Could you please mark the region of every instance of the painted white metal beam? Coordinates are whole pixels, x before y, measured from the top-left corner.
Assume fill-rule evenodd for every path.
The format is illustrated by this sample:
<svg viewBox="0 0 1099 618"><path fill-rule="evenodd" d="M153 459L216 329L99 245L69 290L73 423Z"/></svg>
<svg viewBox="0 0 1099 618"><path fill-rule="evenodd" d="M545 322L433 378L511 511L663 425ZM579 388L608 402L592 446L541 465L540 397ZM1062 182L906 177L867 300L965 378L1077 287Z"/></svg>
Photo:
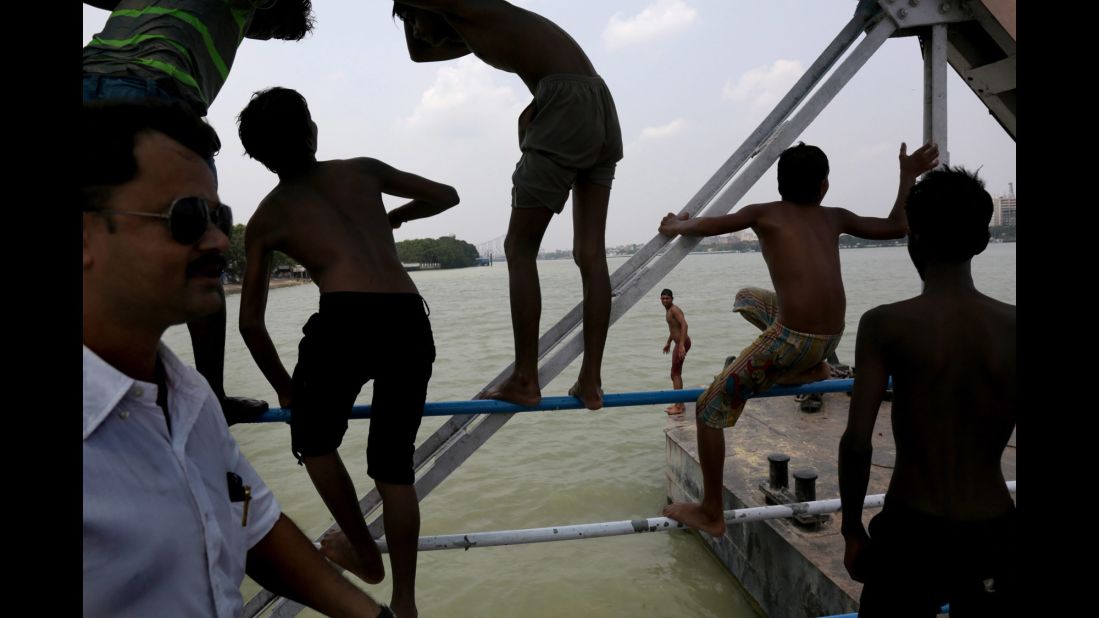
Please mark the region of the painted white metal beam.
<svg viewBox="0 0 1099 618"><path fill-rule="evenodd" d="M973 19L973 12L967 2L963 1L939 0L879 0L879 6L890 16L900 29L916 28L936 24L942 24L965 21Z"/></svg>
<svg viewBox="0 0 1099 618"><path fill-rule="evenodd" d="M947 25L937 24L930 27L930 34L920 37L923 44L924 64L924 108L923 123L924 143L933 142L938 146L940 166L944 167L949 164L949 152L947 138L947 87L946 78L947 56Z"/></svg>
<svg viewBox="0 0 1099 618"><path fill-rule="evenodd" d="M666 517L653 518L499 531L463 533L421 537L418 542L418 551L432 551L454 549L466 550L476 548L574 540L677 530L690 530L688 526ZM779 519L784 519L805 515L818 515L839 512L841 508L841 499L836 498L824 500L728 510L723 513L726 524L731 525ZM884 503L885 493L865 496L863 508L881 508ZM1009 481L1006 486L1012 494L1016 493L1017 481ZM384 553L389 552L384 539L379 541L379 549Z"/></svg>
<svg viewBox="0 0 1099 618"><path fill-rule="evenodd" d="M962 77L966 80L978 95L986 95L997 94L1016 89L1016 77L1017 69L1016 56L1010 56L999 61L973 68L962 73Z"/></svg>

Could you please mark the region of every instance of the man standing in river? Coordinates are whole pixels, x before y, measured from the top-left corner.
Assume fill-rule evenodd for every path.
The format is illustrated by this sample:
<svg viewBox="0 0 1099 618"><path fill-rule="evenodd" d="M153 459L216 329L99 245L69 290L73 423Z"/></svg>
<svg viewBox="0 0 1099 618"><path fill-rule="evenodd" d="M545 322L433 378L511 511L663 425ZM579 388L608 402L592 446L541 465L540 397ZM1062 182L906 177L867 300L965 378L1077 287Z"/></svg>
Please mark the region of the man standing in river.
<svg viewBox="0 0 1099 618"><path fill-rule="evenodd" d="M662 352L667 355L674 341L675 346L672 352L671 377L674 391L683 389L682 374L684 359L691 346L691 341L687 333L688 327L684 314L680 307L674 304L674 297L672 291L666 288L661 293L660 300L666 311L666 319L670 333ZM685 410L685 405L681 401L665 409L666 413L670 415L682 414Z"/></svg>

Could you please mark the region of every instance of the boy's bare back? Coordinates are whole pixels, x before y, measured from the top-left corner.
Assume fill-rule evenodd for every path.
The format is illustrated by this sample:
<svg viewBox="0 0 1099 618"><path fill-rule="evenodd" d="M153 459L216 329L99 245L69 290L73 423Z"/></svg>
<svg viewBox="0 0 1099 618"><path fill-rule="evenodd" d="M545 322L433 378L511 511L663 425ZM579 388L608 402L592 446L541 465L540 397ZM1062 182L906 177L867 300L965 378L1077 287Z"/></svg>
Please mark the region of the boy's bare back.
<svg viewBox="0 0 1099 618"><path fill-rule="evenodd" d="M518 74L533 94L540 79L549 75L560 74L596 76L595 69L577 42L565 31L547 18L502 0L463 0L459 2L451 1L410 1L403 4L433 11L442 16L458 35L470 52L489 65L501 70ZM414 25L406 22L406 35L410 35ZM419 57L413 52L412 60L439 59ZM410 38L409 45L412 52L414 43ZM424 52L430 55L432 50L424 48Z"/></svg>
<svg viewBox="0 0 1099 618"><path fill-rule="evenodd" d="M1014 508L1001 471L1001 456L1017 422L1016 308L973 291L962 294L924 294L916 298L875 308L863 320L893 382L892 422L898 454L888 494L921 511L956 520L977 520L998 516Z"/></svg>
<svg viewBox="0 0 1099 618"><path fill-rule="evenodd" d="M904 199L917 177L938 164L938 148L932 144L926 144L909 155L906 144L902 143L898 157L901 174L897 199L886 218L860 216L844 208L825 207L820 204L828 189L826 156L816 147L800 144L785 151L779 161L780 194L785 198L774 202L749 205L728 215L690 219L684 212L678 215L670 213L662 220L659 231L666 235L714 236L750 228L757 234L778 300L778 321L789 328L803 333L838 334L844 330L846 303L839 258L839 235L846 234L871 239L890 239L905 236ZM812 158L814 150L823 162L823 169L787 172L791 181L801 185L797 191L783 192L783 162L788 156L794 161ZM801 193L801 200L790 199L796 193Z"/></svg>
<svg viewBox="0 0 1099 618"><path fill-rule="evenodd" d="M758 209L752 228L759 238L761 249L778 298L779 321L791 329L807 333L836 334L844 330L846 301L840 268L838 238L841 233L839 209L780 201L752 206Z"/></svg>
<svg viewBox="0 0 1099 618"><path fill-rule="evenodd" d="M415 286L398 259L391 225L381 198L381 184L376 170L384 163L368 158L319 162L314 169L289 181L282 181L262 202L248 225L247 236L258 235L265 239L264 245L287 254L305 266L322 292L343 291L398 293L416 293Z"/></svg>

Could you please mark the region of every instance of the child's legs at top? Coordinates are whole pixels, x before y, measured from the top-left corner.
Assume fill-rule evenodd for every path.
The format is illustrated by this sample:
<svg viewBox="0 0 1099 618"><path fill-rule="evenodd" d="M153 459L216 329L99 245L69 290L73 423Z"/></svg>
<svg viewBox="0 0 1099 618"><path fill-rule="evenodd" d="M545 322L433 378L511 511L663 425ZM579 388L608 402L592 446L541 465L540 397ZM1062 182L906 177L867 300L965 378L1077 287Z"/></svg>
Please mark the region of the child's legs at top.
<svg viewBox="0 0 1099 618"><path fill-rule="evenodd" d="M621 138L613 103L601 78L555 74L540 81L535 93L535 101L520 118L521 157L513 175L513 207L512 228L516 227L521 209L547 210L551 213L561 212L571 189L573 197L574 258L581 272L584 298L584 329L585 349L578 394L590 408L601 406L600 367L610 315L610 284L605 255L605 228L614 163L621 158ZM537 315L540 311L540 299L533 297L518 302L538 301L538 307L529 337L532 363L536 363ZM538 244L551 215L538 221ZM512 284L513 323L516 319L516 284ZM518 354L520 325L515 324ZM535 246L529 269L534 273Z"/></svg>
<svg viewBox="0 0 1099 618"><path fill-rule="evenodd" d="M611 303L611 288L605 250L605 231L610 192L610 186L597 180L583 178L577 180L573 190L574 260L581 273L583 293L584 356L580 372L580 390L598 389L601 385L601 364L609 326Z"/></svg>
<svg viewBox="0 0 1099 618"><path fill-rule="evenodd" d="M513 208L505 241L505 249L508 271L511 313L515 351L515 374L523 383L531 382L537 390L537 375L538 331L541 309L541 297L536 260L541 241L554 213L546 208Z"/></svg>
<svg viewBox="0 0 1099 618"><path fill-rule="evenodd" d="M546 229L553 215L562 212L576 177L576 171L554 161L544 143L548 136L543 125L554 110L539 108L523 140L522 155L512 175L512 212L504 248L508 262L513 332L515 340L516 358L515 376L522 386L537 389L537 347L538 327L541 310L541 300L536 263L537 254Z"/></svg>

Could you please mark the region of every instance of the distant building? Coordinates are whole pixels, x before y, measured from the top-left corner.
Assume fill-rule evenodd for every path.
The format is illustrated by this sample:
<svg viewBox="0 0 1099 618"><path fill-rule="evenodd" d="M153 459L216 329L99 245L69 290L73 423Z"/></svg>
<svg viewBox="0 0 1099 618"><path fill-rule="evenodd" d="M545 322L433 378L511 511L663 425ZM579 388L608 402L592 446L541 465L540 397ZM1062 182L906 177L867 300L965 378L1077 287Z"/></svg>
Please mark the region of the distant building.
<svg viewBox="0 0 1099 618"><path fill-rule="evenodd" d="M992 218L990 222L990 226L1016 226L1016 197L1012 195L993 198L994 209Z"/></svg>
<svg viewBox="0 0 1099 618"><path fill-rule="evenodd" d="M732 234L724 234L715 236L705 237L699 242L700 246L706 246L724 244L729 244Z"/></svg>

